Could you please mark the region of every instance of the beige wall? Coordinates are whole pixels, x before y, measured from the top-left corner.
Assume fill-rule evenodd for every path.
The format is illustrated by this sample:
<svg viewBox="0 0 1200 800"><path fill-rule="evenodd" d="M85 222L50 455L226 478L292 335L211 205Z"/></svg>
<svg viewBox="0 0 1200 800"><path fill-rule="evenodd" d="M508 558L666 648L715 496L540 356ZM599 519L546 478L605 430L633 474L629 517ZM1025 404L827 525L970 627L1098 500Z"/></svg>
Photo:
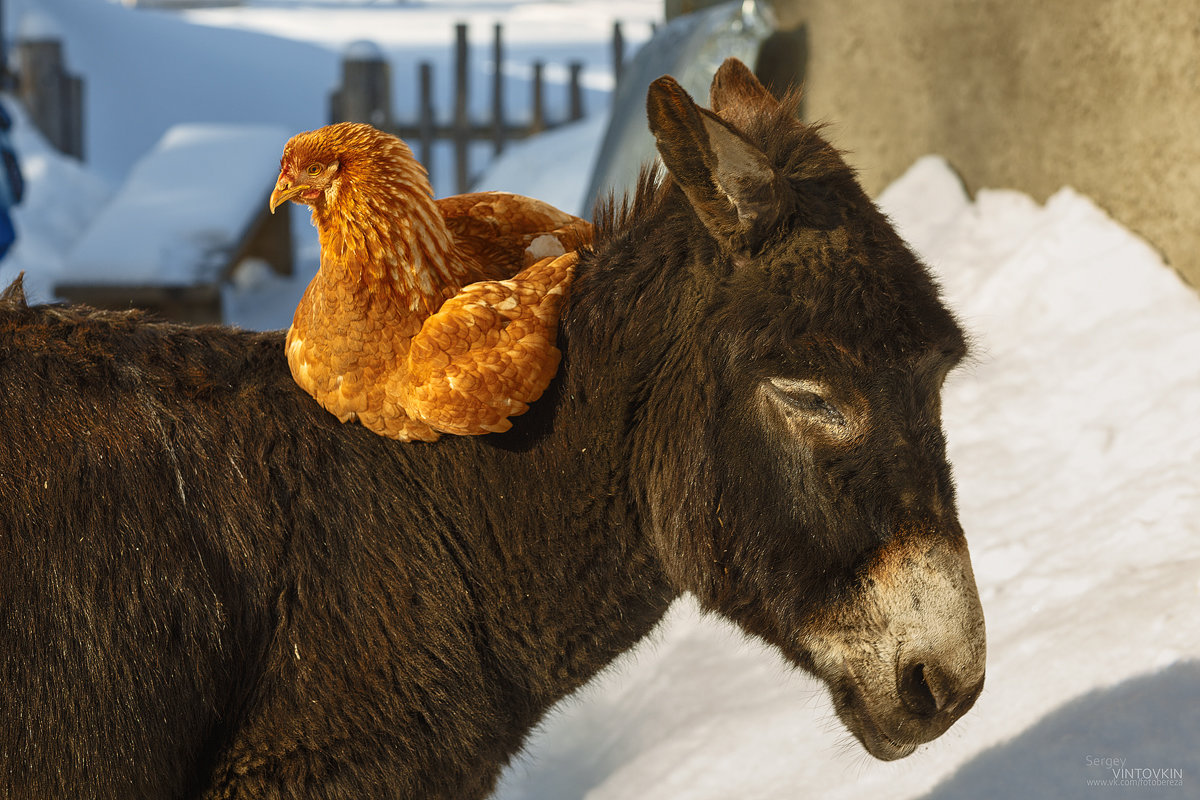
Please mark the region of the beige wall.
<svg viewBox="0 0 1200 800"><path fill-rule="evenodd" d="M940 153L950 160L972 191L981 187L1017 187L1042 200L1066 183L1091 196L1111 214L1157 246L1194 287L1200 287L1200 2L1189 0L773 0L782 28L807 23L810 52L806 80L806 118L833 122L828 135L858 169L869 192L877 193L923 153Z"/></svg>

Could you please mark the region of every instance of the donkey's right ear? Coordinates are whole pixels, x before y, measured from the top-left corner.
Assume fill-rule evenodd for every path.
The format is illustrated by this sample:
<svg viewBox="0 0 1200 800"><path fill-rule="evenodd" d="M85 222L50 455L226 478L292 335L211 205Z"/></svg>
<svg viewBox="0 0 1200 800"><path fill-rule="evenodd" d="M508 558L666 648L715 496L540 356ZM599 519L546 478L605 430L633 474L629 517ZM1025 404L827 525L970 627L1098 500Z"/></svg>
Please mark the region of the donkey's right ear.
<svg viewBox="0 0 1200 800"><path fill-rule="evenodd" d="M715 73L710 90L710 104L714 112L723 117L728 117L730 113L745 112L768 113L778 108L778 101L745 64L736 58L730 57L725 60Z"/></svg>
<svg viewBox="0 0 1200 800"><path fill-rule="evenodd" d="M768 235L779 214L782 191L782 181L764 154L756 147L714 114L698 107L673 78L664 75L650 86L647 101L649 124L664 164L683 190L696 213L713 236L732 250L754 249Z"/></svg>

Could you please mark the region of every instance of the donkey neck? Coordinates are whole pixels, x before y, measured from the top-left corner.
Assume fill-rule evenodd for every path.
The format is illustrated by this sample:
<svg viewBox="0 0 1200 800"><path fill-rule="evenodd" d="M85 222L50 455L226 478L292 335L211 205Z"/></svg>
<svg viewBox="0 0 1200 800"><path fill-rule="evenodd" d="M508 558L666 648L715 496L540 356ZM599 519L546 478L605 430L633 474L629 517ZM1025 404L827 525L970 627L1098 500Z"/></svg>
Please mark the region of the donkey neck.
<svg viewBox="0 0 1200 800"><path fill-rule="evenodd" d="M506 436L513 448L491 446L507 440L484 437L465 442L484 474L503 477L475 490L489 492L485 506L498 510L498 519L488 527L488 541L469 556L472 571L484 576L502 574L509 578L503 585L486 578L480 582L498 595L475 600L489 614L488 639L501 656L502 670L517 692L528 697L529 724L533 724L545 708L578 688L651 631L678 595L668 579L639 510L644 478L631 471L629 458L639 387L631 371L637 354L596 352L592 338L580 334L584 320L567 313L559 342L565 353L559 376L546 394ZM619 317L618 300L607 287L584 287L584 292L599 291L596 301Z"/></svg>
<svg viewBox="0 0 1200 800"><path fill-rule="evenodd" d="M496 684L506 687L505 703L531 727L550 705L577 689L648 633L661 618L675 596L629 502L628 477L619 450L607 446L608 430L591 428L595 419L585 410L581 415L555 421L556 430L523 452L511 452L470 441L471 457L489 477L488 485L463 488L477 493L471 503L489 510L492 520L482 526L483 536L464 546L460 560L487 647L496 654Z"/></svg>
<svg viewBox="0 0 1200 800"><path fill-rule="evenodd" d="M544 395L507 435L448 439L438 447L461 448L486 482L455 481L439 501L444 507L471 506L488 510L483 539L475 538L460 557L489 649L497 653L496 682L506 687L506 706L531 727L548 706L575 690L650 632L679 593L667 576L643 513L649 480L632 465L632 454L650 447L637 438L657 435L637 422L647 383L656 380L671 334L663 331L678 296L653 259L625 259L638 244L637 236L582 259L561 324L559 342L564 354L558 377Z"/></svg>

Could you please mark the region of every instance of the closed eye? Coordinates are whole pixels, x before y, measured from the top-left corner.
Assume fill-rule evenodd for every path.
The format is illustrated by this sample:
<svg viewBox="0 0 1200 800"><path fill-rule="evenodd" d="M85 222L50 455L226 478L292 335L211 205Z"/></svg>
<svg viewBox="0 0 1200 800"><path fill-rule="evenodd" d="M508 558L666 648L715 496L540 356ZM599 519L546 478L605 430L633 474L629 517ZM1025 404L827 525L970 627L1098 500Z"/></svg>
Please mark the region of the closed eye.
<svg viewBox="0 0 1200 800"><path fill-rule="evenodd" d="M799 413L812 420L829 426L844 427L848 424L846 418L833 402L825 396L826 388L820 384L811 381L788 378L770 378L768 382L773 396L789 411Z"/></svg>

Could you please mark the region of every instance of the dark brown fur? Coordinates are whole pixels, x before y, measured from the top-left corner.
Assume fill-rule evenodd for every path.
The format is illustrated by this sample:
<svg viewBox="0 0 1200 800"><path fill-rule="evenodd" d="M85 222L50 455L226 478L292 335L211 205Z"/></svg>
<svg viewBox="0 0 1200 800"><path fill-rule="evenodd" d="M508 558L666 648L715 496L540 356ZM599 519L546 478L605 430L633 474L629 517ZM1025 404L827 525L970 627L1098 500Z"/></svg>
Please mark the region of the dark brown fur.
<svg viewBox="0 0 1200 800"><path fill-rule="evenodd" d="M927 274L861 192L835 152L783 110L758 115L744 133L785 178L764 228L729 223L721 237L708 233L676 182L643 183L632 213L607 216L597 250L583 259L562 325L563 368L546 396L506 434L403 445L338 422L291 383L280 335L162 323L138 314L26 305L17 286L0 307L0 796L40 798L482 798L545 710L647 634L682 590L775 643L802 666L812 666L796 636L823 605L844 598L872 557L905 519L896 497L911 489L923 504L954 505L935 404L941 376L961 354L964 342ZM765 425L756 392L765 375L821 375L845 397L865 397L877 426L853 449L789 444Z"/></svg>

